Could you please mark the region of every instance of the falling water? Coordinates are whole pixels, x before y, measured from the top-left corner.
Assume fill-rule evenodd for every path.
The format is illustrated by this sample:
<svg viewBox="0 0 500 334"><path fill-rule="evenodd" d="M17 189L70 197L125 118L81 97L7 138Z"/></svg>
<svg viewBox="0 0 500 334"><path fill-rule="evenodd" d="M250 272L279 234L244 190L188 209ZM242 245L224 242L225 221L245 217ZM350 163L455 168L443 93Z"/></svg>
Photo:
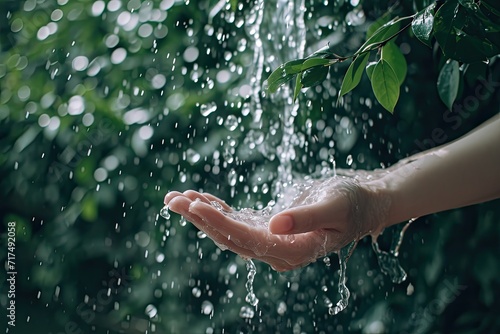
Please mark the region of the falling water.
<svg viewBox="0 0 500 334"><path fill-rule="evenodd" d="M282 0L257 0L251 9L245 25L246 31L253 43L254 52L253 67L249 72L252 91L252 96L250 108L250 112L253 116L254 123L258 125L260 131L264 126L262 118L263 110L261 96L265 97L265 93L262 88L264 68L265 65L273 68L290 59L303 57L304 53L306 32L304 21L305 4L303 0L286 1ZM293 144L295 135L294 128L294 120L300 106L293 103L290 87L283 87L278 95L270 97L274 108L277 104L282 110L281 118L282 136L280 143L276 149L270 148L265 151L267 157L271 160L276 156L279 160L278 177L274 184L274 193L278 198L283 195L286 186L292 182L292 162L295 158ZM233 218L266 228L276 203L272 201L266 208L258 213L251 209L237 213L238 217ZM258 301L253 291L253 280L256 273L256 267L250 259L247 263L248 274L246 286L248 294L245 300L253 306L257 305ZM289 236L289 241L293 243L293 236ZM264 254L268 249L262 249Z"/></svg>
<svg viewBox="0 0 500 334"><path fill-rule="evenodd" d="M266 128L270 128L270 136L278 136L278 132L281 131L281 137L276 148L269 140L261 145L258 149L271 161L277 158L279 162L277 178L274 183L274 193L279 196L286 185L292 181L292 171L291 164L295 157L294 145L298 140L293 124L299 109L299 105L293 103L290 87L286 86L272 96L267 96L263 86L263 74L266 67L272 69L277 67L282 63L291 59L300 58L304 56L306 30L304 20L305 5L303 0L286 1L282 0L257 0L254 4L245 22L245 29L252 43L254 54L252 65L247 74L252 89L251 100L246 106L253 117L253 127L259 132ZM276 110L280 110L279 123L266 125L262 116L264 108ZM251 130L249 136L255 135Z"/></svg>
<svg viewBox="0 0 500 334"><path fill-rule="evenodd" d="M358 241L353 241L348 245L342 248L338 253L340 269L339 270L339 277L338 290L340 297L340 299L335 306L329 306L329 314L335 315L344 310L348 305L348 301L350 296L350 292L346 285L346 276L347 262L353 251Z"/></svg>
<svg viewBox="0 0 500 334"><path fill-rule="evenodd" d="M312 332L307 328L296 329L305 319L320 332L332 332L317 325L325 313L336 314L346 308L349 298L345 268L355 244L338 251L339 273L338 292L329 296L335 301L316 314L294 310L296 306L312 305L315 295L303 291L312 287L302 280L287 290L268 286L265 291L284 292L275 299L277 293L261 296L254 286L254 280L278 277L273 273L259 273L251 260L246 261L246 275L238 276L237 261L219 250L208 252L203 243L204 234L173 225L166 205L158 214L169 221L159 223L156 206L151 203L169 187L202 187L229 182L233 195L264 195L276 199L260 210L244 209L225 214L243 222L266 228L271 216L291 203L297 194L313 188L313 180L292 176L292 162L302 158L298 153L307 138L294 130L299 116L307 115L304 102L293 103L289 85L269 97L263 88L266 75L281 63L305 56L305 13L313 15L313 6L324 3L323 13L333 8L331 1L306 2L311 11L305 9L305 0L193 1L188 0L138 1L107 1L30 0L11 3L5 8L2 27L8 45L0 51L0 76L2 80L0 120L14 127L5 143L5 171L10 167L2 189L13 192L4 218L18 220L19 264L30 267L28 278L16 282L37 299L19 298L19 321L37 330L19 328L20 332L58 332L72 328L72 332L134 331L143 333L234 332L235 322L269 311L268 318L276 314L287 328L276 332ZM255 182L236 170L259 176L259 171L238 154L244 139L252 152L263 153L255 162L277 166L264 181ZM404 229L397 232L398 241L385 253L374 243L382 269L395 267ZM245 276L246 298L233 297L233 288ZM350 139L354 125L345 116L339 124ZM18 197L36 205L20 211ZM69 28L82 25L83 34L72 34ZM204 175L227 175L227 179L204 179ZM237 183L253 190L238 193ZM244 80L245 90L232 89ZM294 299L298 290L307 300ZM229 13L230 4L243 5ZM271 298L276 308L265 308ZM295 237L284 236L291 245ZM348 165L357 159L353 152ZM269 319L258 318L259 326ZM200 116L193 112L197 102ZM202 15L209 13L208 25ZM248 45L236 47L243 39ZM221 96L227 87L227 99ZM67 270L76 266L85 270ZM187 225L182 217L179 225ZM359 1L350 1L355 8Z"/></svg>
<svg viewBox="0 0 500 334"><path fill-rule="evenodd" d="M251 259L246 260L246 267L248 272L247 276L247 280L246 287L248 293L245 299L246 302L253 306L257 306L257 305L259 301L255 294L253 290L253 283L256 273L256 269L255 265Z"/></svg>
<svg viewBox="0 0 500 334"><path fill-rule="evenodd" d="M260 87L262 80L264 65L264 54L262 44L263 43L261 38L260 29L264 15L264 1L257 1L251 9L245 21L245 29L254 46L254 52L252 64L253 64L253 68L248 73L251 86L252 97L250 101L250 105L247 105L249 114L252 112L254 123L259 124L261 121L262 111L263 113L260 94L261 96L261 91Z"/></svg>
<svg viewBox="0 0 500 334"><path fill-rule="evenodd" d="M295 145L302 142L294 128L294 122L300 108L300 103L294 103L291 89L287 84L271 96L267 96L265 91L264 72L266 68L272 69L289 60L304 57L306 31L304 19L305 7L304 0L287 1L283 0L256 0L245 18L245 29L251 44L246 47L253 49L253 61L247 73L247 80L250 85L250 100L243 105L243 114L250 114L253 120L246 138L251 142L255 142L256 133L261 133L264 128L271 128L268 135L280 136L278 145L274 146L267 136L256 148L270 161L279 159L278 169L273 185L273 196L277 201L271 201L264 209L256 210L249 208L227 212L216 202L212 202L213 206L232 219L254 226L267 229L270 218L276 213L285 209L303 192L314 186L314 180L308 177L292 176L292 163L296 158ZM373 248L378 258L381 269L384 273L390 276L393 282L399 283L405 280L406 274L398 262L398 253L402 238L408 225L404 227L395 227L393 243L389 252L381 251L377 242L373 242ZM350 293L346 285L347 280L346 275L347 263L357 243L357 239L337 252L340 266L338 288L339 300L335 305L325 296L326 304L330 315L335 315L344 310L348 305ZM256 273L256 266L249 258L246 262L247 276L246 286L247 294L245 301L255 308L259 301L253 289L253 284ZM264 119L264 111L267 107L280 111L278 124L273 124L271 120ZM246 305L240 309L240 318L252 318L256 312L250 307ZM199 109L203 116L207 116L216 110L216 104L205 104ZM237 126L238 120L228 117L223 124L232 132ZM168 207L164 206L159 215L169 220ZM335 168L325 171L322 176L336 176ZM268 250L260 245L256 248L263 256ZM229 179L231 185L231 180L236 180L238 174L232 173ZM326 265L330 267L329 258L325 258ZM291 244L294 240L293 236L287 239ZM222 250L227 249L224 245L218 245ZM336 162L332 161L334 167Z"/></svg>
<svg viewBox="0 0 500 334"><path fill-rule="evenodd" d="M399 251L403 238L405 232L410 225L414 220L414 218L405 224L398 224L395 226L391 227L392 236L392 240L389 252L381 250L377 241L372 242L372 247L375 252L377 256L378 262L382 272L390 277L393 283L400 283L406 280L407 275L405 271L401 266L398 259Z"/></svg>
<svg viewBox="0 0 500 334"><path fill-rule="evenodd" d="M247 294L244 300L253 307L257 307L259 300L256 296L254 292L253 283L255 278L256 272L256 267L254 263L251 259L246 259L246 268L248 272L247 277L247 281L245 285L246 291L247 289ZM255 311L249 306L245 305L240 308L239 316L242 318L247 319L253 318Z"/></svg>
<svg viewBox="0 0 500 334"><path fill-rule="evenodd" d="M160 211L160 216L167 220L170 219L170 215L168 206L164 206Z"/></svg>

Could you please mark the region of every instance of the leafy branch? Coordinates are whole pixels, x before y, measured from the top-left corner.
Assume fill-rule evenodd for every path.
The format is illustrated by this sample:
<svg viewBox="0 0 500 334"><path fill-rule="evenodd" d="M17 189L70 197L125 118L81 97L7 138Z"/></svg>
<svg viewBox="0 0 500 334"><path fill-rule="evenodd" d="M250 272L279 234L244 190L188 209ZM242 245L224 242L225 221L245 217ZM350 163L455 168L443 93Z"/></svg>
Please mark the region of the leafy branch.
<svg viewBox="0 0 500 334"><path fill-rule="evenodd" d="M367 30L366 40L355 53L349 56L340 56L334 52L329 45L318 50L306 58L292 60L281 65L271 73L266 81L267 89L270 93L274 93L283 85L295 77L294 101L296 100L301 90L319 84L327 78L329 66L351 59L351 63L344 76L338 96L338 100L351 91L360 83L364 70L370 80L375 97L386 110L393 113L400 95L400 87L406 78L407 64L404 56L393 40L410 27L414 36L425 45L432 47L433 41L437 42L447 60L441 69L438 81L438 93L444 103L451 108L457 96L460 78L459 63L487 62L489 58L500 54L500 4L495 0L449 0L444 2L433 3L413 15L390 20L387 13L374 22ZM376 51L376 61L369 62L371 51Z"/></svg>

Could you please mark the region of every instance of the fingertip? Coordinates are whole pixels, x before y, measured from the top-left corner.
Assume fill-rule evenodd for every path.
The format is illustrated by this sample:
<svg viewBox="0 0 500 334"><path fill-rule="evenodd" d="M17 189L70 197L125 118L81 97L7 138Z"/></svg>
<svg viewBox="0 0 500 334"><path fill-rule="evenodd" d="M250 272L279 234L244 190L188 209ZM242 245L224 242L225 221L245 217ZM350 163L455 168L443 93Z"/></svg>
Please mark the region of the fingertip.
<svg viewBox="0 0 500 334"><path fill-rule="evenodd" d="M168 192L164 197L164 204L167 205L168 205L170 201L180 195L183 195L179 192L175 191L170 191L172 192Z"/></svg>
<svg viewBox="0 0 500 334"><path fill-rule="evenodd" d="M165 205L168 204L171 199L172 195L169 193L167 193L164 197L164 203Z"/></svg>
<svg viewBox="0 0 500 334"><path fill-rule="evenodd" d="M204 203L198 198L194 199L189 205L189 211L192 212L196 211L196 206L197 208L198 204Z"/></svg>
<svg viewBox="0 0 500 334"><path fill-rule="evenodd" d="M186 211L187 213L190 204L191 202L190 200L184 197L180 196L176 196L169 201L168 206L170 210L177 213L182 214Z"/></svg>
<svg viewBox="0 0 500 334"><path fill-rule="evenodd" d="M189 204L189 209L188 207L189 212L194 214L200 217L205 217L207 214L207 210L209 210L212 208L211 205L205 203L198 199L196 199Z"/></svg>
<svg viewBox="0 0 500 334"><path fill-rule="evenodd" d="M269 229L272 234L286 234L292 231L294 227L294 221L292 217L288 215L277 215L273 217L272 217L269 224Z"/></svg>

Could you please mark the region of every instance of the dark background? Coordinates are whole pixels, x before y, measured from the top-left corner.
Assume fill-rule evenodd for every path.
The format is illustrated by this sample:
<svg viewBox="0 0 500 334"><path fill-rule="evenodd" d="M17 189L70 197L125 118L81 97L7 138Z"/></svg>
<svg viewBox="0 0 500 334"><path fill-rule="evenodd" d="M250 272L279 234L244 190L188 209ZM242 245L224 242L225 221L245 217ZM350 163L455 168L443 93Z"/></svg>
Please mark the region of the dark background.
<svg viewBox="0 0 500 334"><path fill-rule="evenodd" d="M348 286L352 292L348 309L336 316L329 316L324 298L337 302L337 256L332 253L330 267L319 261L295 273L279 274L258 262L254 289L260 302L253 318L243 318L239 311L246 306L246 270L244 261L230 252L223 252L174 214L168 221L158 216L166 191L194 189L212 192L236 207L263 207L271 198L273 182L278 176L279 159L271 158L282 138L282 107L270 97L262 97L264 112L261 125L245 109L253 100L242 92L253 76L254 44L247 28L252 3L232 1L216 12L217 1L67 1L3 1L0 10L0 184L1 258L7 259L7 222L16 222L16 328L10 327L8 333L331 333L335 332L492 333L500 331L499 302L500 209L498 201L422 217L410 227L402 245L401 263L410 276L401 284L393 284L380 270L368 240L361 241L348 264ZM316 173L333 156L339 168L370 169L389 166L405 156L460 137L499 111L499 61L468 66L455 107L450 114L437 96L436 82L442 57L438 48L430 49L405 32L396 41L406 55L409 71L393 116L376 103L366 75L357 89L347 95L343 106L337 106L337 94L347 62L331 68L328 81L300 95L293 140L297 158L292 167L296 173ZM350 54L362 43L367 26L387 10L387 2L305 1L306 55L330 41L341 54ZM410 14L426 5L424 0L395 5L394 15ZM279 48L279 29L270 26L265 15L262 31L274 32L265 49ZM266 61L264 78L278 64L294 57L285 53ZM3 310L7 308L7 284L2 284L0 302ZM464 179L482 170L478 160L476 170L464 171ZM212 107L217 109L205 117L200 111ZM240 123L234 130L230 124L234 116ZM273 2L267 2L264 12L271 13ZM353 14L363 18L348 25ZM1 325L7 318L2 310ZM0 276L5 283L5 269Z"/></svg>

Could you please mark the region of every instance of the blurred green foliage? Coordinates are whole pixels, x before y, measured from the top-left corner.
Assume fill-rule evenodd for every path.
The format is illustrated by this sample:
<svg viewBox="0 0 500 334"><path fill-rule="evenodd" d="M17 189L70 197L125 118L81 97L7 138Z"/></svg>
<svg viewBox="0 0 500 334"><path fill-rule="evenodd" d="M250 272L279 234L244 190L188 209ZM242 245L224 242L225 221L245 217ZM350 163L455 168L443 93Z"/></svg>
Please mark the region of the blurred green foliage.
<svg viewBox="0 0 500 334"><path fill-rule="evenodd" d="M372 89L377 101L392 114L399 98L400 87L404 81L407 71L407 64L401 49L394 44L394 40L411 27L413 35L425 44L432 47L434 37L437 41L435 44L447 59L440 72L440 80L438 80L438 90L442 101L451 109L457 96L460 77L459 62L467 64L490 61L488 59L500 55L500 13L495 8L493 1L474 2L473 0L448 0L444 2L434 2L411 15L390 19L392 10L388 11L367 28L366 40L357 51L347 56L341 56L335 53L335 47L328 45L316 51L306 58L291 60L281 65L269 75L267 90L272 93L295 76L296 80L294 94L295 101L301 89L311 87L325 80L328 72L325 67L353 58L344 78L338 95L339 99L359 85L364 67L368 77L372 83ZM371 51L376 51L375 61L367 64ZM468 66L462 68L462 74L466 73Z"/></svg>
<svg viewBox="0 0 500 334"><path fill-rule="evenodd" d="M236 207L265 205L269 200L279 161L272 158L283 134L281 101L261 96L264 113L259 123L247 109L253 105L248 89L252 79L254 48L248 26L253 2L177 1L6 0L0 9L0 220L4 232L9 222L16 222L16 333L234 333L451 332L455 333L498 332L500 230L498 201L429 216L417 220L408 231L401 250L401 261L410 277L398 286L381 274L368 240L361 241L348 264L348 285L352 293L348 309L336 316L330 316L323 297L336 300L337 267L335 254L330 267L318 262L297 272L281 275L258 263L255 290L260 302L253 318L240 317L240 309L245 305L245 262L230 252L223 252L174 214L169 221L158 216L164 194L170 190L202 189L220 196ZM408 72L393 116L376 103L366 76L355 91L345 94L343 107L335 105L341 83L334 74L348 70L343 62L331 67L328 80L299 96L300 111L295 115L293 145L297 157L293 166L296 173L317 173L334 156L338 168L370 169L387 166L415 152L458 138L499 111L499 60L470 64L458 89L457 98L451 112L440 102L436 82L445 58L408 35L400 35L397 42L408 63ZM329 41L343 52L356 50L364 40L367 27L388 9L384 1L305 1L308 52ZM281 53L277 39L265 41L275 47L274 59L268 55L264 68L265 78L277 64L293 58ZM430 5L429 1L405 1L393 9L401 16ZM6 285L1 286L0 305L7 308ZM2 233L1 258L6 259L6 233ZM269 0L265 8L265 20L275 3ZM261 29L269 34L279 40L278 31ZM0 276L5 281L5 269Z"/></svg>

